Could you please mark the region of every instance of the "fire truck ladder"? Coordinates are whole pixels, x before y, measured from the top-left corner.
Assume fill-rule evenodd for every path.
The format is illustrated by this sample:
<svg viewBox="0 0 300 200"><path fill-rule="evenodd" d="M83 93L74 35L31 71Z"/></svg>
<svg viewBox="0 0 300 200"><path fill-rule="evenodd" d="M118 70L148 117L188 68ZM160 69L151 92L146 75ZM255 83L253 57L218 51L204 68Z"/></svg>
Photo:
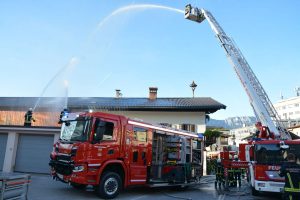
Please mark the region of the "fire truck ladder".
<svg viewBox="0 0 300 200"><path fill-rule="evenodd" d="M232 39L228 37L219 24L210 12L203 9L194 8L187 4L185 11L185 18L201 23L206 18L221 45L225 51L228 58L234 69L246 92L249 98L250 104L253 109L257 119L264 125L268 127L275 135L277 138L284 139L291 139L290 134L286 130L285 126L280 120L279 116L271 102L268 96L246 60L241 51L237 47Z"/></svg>

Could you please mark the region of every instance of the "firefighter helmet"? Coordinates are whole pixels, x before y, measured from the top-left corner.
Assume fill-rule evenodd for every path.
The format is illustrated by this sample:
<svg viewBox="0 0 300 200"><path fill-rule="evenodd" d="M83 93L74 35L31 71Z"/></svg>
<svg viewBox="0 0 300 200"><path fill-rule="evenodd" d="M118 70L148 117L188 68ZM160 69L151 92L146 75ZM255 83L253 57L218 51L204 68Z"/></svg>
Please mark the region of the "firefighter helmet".
<svg viewBox="0 0 300 200"><path fill-rule="evenodd" d="M261 127L262 125L262 123L260 122L258 122L254 125L257 127Z"/></svg>
<svg viewBox="0 0 300 200"><path fill-rule="evenodd" d="M238 159L238 155L234 155L234 159Z"/></svg>

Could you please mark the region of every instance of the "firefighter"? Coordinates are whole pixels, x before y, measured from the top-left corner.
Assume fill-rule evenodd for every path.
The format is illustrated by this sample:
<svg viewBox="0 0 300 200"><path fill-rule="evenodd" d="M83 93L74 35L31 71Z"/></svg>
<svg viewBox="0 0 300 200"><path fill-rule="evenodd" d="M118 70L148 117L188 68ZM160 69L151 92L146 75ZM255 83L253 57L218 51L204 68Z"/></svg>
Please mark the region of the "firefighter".
<svg viewBox="0 0 300 200"><path fill-rule="evenodd" d="M216 172L215 188L217 188L218 185L221 189L221 184L225 185L224 184L224 168L221 162L221 159L217 159Z"/></svg>
<svg viewBox="0 0 300 200"><path fill-rule="evenodd" d="M239 168L234 168L234 186L237 186L238 183L239 187L241 187L241 174L242 170ZM238 155L234 155L234 161L239 161L238 159Z"/></svg>
<svg viewBox="0 0 300 200"><path fill-rule="evenodd" d="M281 167L280 172L280 176L285 176L285 181L284 190L283 199L294 200L299 199L300 197L300 187L299 183L300 181L300 166L296 163L296 159L294 154L290 153L287 156L287 162L284 162Z"/></svg>
<svg viewBox="0 0 300 200"><path fill-rule="evenodd" d="M59 124L63 123L62 122L62 118L66 116L69 112L69 111L65 106L64 109L61 111L58 123Z"/></svg>
<svg viewBox="0 0 300 200"><path fill-rule="evenodd" d="M33 115L32 108L29 108L29 109L26 113L24 117L25 118L24 122L24 126L30 127L33 120L33 122L37 121L33 118Z"/></svg>
<svg viewBox="0 0 300 200"><path fill-rule="evenodd" d="M269 128L265 126L263 126L261 122L257 122L255 125L257 130L255 134L256 136L256 138L263 139L275 139L275 136L273 132L271 132Z"/></svg>

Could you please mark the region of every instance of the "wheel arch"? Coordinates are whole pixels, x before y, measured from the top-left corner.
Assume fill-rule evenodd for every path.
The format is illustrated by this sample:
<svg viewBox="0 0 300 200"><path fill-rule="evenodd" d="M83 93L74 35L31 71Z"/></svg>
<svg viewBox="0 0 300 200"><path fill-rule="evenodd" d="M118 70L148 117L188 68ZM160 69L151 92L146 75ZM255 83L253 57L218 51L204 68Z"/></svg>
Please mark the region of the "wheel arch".
<svg viewBox="0 0 300 200"><path fill-rule="evenodd" d="M103 166L102 166L100 170L99 175L97 178L96 182L99 184L101 179L106 172L109 172L107 171L118 173L121 178L122 182L122 186L125 187L127 186L127 179L128 177L126 172L127 172L125 164L120 160L111 160L106 162L105 162Z"/></svg>

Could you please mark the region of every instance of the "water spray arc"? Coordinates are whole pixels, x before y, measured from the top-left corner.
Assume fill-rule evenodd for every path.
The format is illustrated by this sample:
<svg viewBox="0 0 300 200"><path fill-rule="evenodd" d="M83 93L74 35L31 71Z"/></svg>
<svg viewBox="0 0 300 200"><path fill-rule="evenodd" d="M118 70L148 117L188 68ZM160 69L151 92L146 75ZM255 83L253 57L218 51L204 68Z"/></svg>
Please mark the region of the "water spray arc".
<svg viewBox="0 0 300 200"><path fill-rule="evenodd" d="M108 15L102 20L97 24L97 28L95 30L91 35L95 35L102 27L104 25L113 17L130 11L136 10L157 9L165 10L175 12L181 14L185 13L184 12L184 11L179 9L161 5L149 4L136 4L132 5L126 6L116 9L112 13ZM68 64L64 66L51 78L43 89L38 99L33 107L33 111L36 111L35 110L40 103L41 99L45 94L45 93L54 81L64 72L69 68L73 67L79 63L79 59L76 57L72 57L74 58L71 58ZM67 107L68 102L67 102L69 82L66 79L64 82L65 90L64 108L65 107ZM104 80L99 83L99 85L102 85L105 80L109 78L112 74L113 73L109 73L104 79ZM94 37L90 37L89 41Z"/></svg>
<svg viewBox="0 0 300 200"><path fill-rule="evenodd" d="M66 70L69 68L76 66L79 62L79 59L76 57L74 57L70 59L69 63L61 68L48 82L42 91L38 99L33 108L33 112L39 104L41 99L41 96L42 98L49 87L53 82L57 78Z"/></svg>
<svg viewBox="0 0 300 200"><path fill-rule="evenodd" d="M107 16L102 20L99 22L95 31L94 34L105 24L113 17L120 14L125 13L129 11L135 10L152 9L161 9L176 12L180 14L184 14L184 11L179 9L174 8L166 6L151 4L134 4L136 5L131 5L122 7L113 11L112 13Z"/></svg>

